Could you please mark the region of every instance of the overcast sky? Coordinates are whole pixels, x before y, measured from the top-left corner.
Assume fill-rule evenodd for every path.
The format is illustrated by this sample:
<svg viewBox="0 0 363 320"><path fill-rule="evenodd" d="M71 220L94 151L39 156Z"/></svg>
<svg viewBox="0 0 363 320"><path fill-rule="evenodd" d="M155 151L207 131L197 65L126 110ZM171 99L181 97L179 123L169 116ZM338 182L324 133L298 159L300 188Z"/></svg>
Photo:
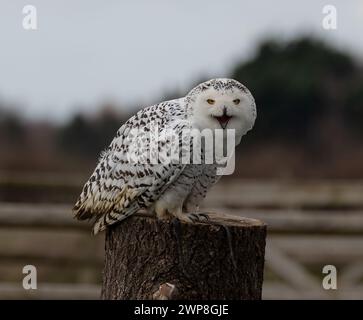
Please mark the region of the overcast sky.
<svg viewBox="0 0 363 320"><path fill-rule="evenodd" d="M312 0L298 1L284 0L266 1L254 0L250 1L234 0L223 1L201 0L167 0L91 1L31 0L27 1L11 0L0 0L0 101L17 105L20 111L29 117L59 120L65 119L78 110L91 111L105 100L124 106L138 102L147 105L155 102L161 94L173 89L188 90L191 83L202 75L213 76L226 76L234 62L251 56L260 40L270 35L289 38L305 33L313 33L337 46L352 52L358 57L363 56L363 0L344 1L340 0L330 1ZM336 5L338 16L338 30L327 31L322 28L323 8L327 4ZM38 27L36 31L24 30L22 23L23 17L22 8L30 3L37 8Z"/></svg>

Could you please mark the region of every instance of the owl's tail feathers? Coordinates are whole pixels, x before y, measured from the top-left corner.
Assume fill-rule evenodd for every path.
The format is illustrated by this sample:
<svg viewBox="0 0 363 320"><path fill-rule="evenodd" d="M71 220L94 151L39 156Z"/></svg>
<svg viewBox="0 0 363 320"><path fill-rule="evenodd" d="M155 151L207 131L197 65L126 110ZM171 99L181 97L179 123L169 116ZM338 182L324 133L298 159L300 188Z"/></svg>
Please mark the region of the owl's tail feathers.
<svg viewBox="0 0 363 320"><path fill-rule="evenodd" d="M79 220L86 220L90 219L94 217L94 214L84 208L80 207L77 207L77 205L75 205L72 211L73 211L74 217L75 218Z"/></svg>
<svg viewBox="0 0 363 320"><path fill-rule="evenodd" d="M94 210L92 210L92 206L90 206L89 202L87 195L82 194L78 199L72 210L74 217L75 218L79 220L86 220L91 219L95 217Z"/></svg>
<svg viewBox="0 0 363 320"><path fill-rule="evenodd" d="M98 217L93 227L93 234L95 235L100 232L104 230L108 227L118 222L120 222L127 218L139 210L139 206L137 204L133 204L126 210L120 212L115 210Z"/></svg>
<svg viewBox="0 0 363 320"><path fill-rule="evenodd" d="M119 191L117 188L115 192L103 194L99 192L94 192L90 194L86 191L91 190L86 184L84 189L75 205L73 209L74 217L79 220L85 220L94 219L93 233L96 234L101 231L103 231L106 227L123 220L140 209L136 201L132 201L139 195L140 190L131 188L126 186Z"/></svg>

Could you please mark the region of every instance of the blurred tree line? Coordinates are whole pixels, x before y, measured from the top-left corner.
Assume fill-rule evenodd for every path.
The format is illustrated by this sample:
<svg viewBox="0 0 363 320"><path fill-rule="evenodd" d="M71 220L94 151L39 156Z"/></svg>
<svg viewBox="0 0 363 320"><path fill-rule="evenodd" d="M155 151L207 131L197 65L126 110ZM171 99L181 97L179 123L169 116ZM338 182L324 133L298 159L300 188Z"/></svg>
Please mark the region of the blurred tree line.
<svg viewBox="0 0 363 320"><path fill-rule="evenodd" d="M80 114L76 114L71 121L59 129L57 143L63 151L86 156L95 156L108 146L118 129L131 115L122 115L116 110L116 106L106 105L108 106L102 106L100 112L95 117L91 117Z"/></svg>
<svg viewBox="0 0 363 320"><path fill-rule="evenodd" d="M249 61L239 64L232 73L232 77L247 85L253 93L258 106L259 116L256 126L255 134L256 138L263 139L267 137L293 141L304 139L302 143L319 142L319 136L315 133L328 121L335 120L348 132L362 134L363 114L363 107L362 103L363 89L362 69L349 54L341 52L316 39L308 38L303 38L286 43L270 40L262 43L255 57Z"/></svg>
<svg viewBox="0 0 363 320"><path fill-rule="evenodd" d="M232 71L230 77L237 79L248 87L254 95L258 110L258 117L254 130L245 138L246 147L264 146L273 143L286 146L298 145L308 153L328 153L336 149L337 143L343 145L354 143L361 146L363 135L363 79L362 66L350 54L341 51L317 39L306 37L285 42L272 39L266 40L260 45L251 59L238 63ZM134 111L121 114L119 106L103 106L95 117L77 113L69 122L59 126L55 125L43 127L41 133L48 136L48 143L53 151L64 155L96 160L100 151L107 147L118 128ZM35 142L28 138L33 134L34 124L30 126L16 113L6 110L0 106L0 145L10 150L17 145L23 147ZM185 92L176 94L175 97L184 95L191 88L186 88ZM170 98L170 94L159 99ZM38 139L38 143L43 143Z"/></svg>
<svg viewBox="0 0 363 320"><path fill-rule="evenodd" d="M22 120L18 115L18 114L12 111L7 111L0 109L0 142L2 147L10 143L20 143L24 142L25 134L25 126Z"/></svg>

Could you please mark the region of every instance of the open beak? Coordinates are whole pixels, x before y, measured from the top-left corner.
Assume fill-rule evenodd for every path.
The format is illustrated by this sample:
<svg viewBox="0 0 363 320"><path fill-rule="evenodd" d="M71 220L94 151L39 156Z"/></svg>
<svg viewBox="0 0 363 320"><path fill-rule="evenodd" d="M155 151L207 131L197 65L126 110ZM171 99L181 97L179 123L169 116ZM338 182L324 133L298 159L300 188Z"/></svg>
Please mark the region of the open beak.
<svg viewBox="0 0 363 320"><path fill-rule="evenodd" d="M218 121L223 129L225 129L227 126L229 121L232 117L227 115L226 110L225 108L222 116L214 116L215 119L218 120Z"/></svg>

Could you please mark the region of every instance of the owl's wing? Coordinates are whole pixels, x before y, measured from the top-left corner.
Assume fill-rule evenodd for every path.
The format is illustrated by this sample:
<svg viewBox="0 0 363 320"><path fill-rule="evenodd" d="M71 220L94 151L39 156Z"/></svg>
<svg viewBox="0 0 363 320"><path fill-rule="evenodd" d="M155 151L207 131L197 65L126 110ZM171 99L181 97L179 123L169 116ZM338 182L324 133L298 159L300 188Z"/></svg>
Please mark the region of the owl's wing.
<svg viewBox="0 0 363 320"><path fill-rule="evenodd" d="M95 170L84 186L81 194L73 210L76 218L82 220L95 218L94 233L104 230L106 226L122 220L139 210L149 206L162 194L166 187L174 181L186 166L180 163L166 163L158 161L153 161L156 152L160 151L160 143L152 146L153 133L149 133L156 128L157 132L170 129L178 136L190 125L184 119L180 110L184 110L180 100L175 100L143 109L125 123L119 130L107 150L103 153ZM169 144L166 140L164 146Z"/></svg>

